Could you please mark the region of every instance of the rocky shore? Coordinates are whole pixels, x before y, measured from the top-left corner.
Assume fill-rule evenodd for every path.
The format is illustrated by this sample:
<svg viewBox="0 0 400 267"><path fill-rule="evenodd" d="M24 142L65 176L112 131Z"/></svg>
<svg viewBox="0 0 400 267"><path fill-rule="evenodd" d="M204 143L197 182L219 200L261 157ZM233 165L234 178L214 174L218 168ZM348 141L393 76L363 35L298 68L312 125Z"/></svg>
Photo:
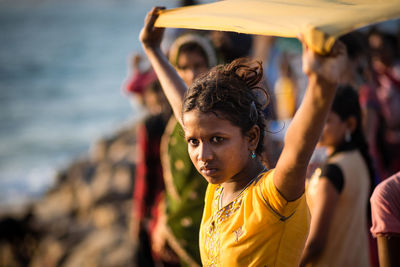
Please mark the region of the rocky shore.
<svg viewBox="0 0 400 267"><path fill-rule="evenodd" d="M68 266L74 267L79 266L133 266L132 261L134 256L135 242L131 237L130 232L132 203L131 203L135 166L135 125L129 125L119 130L112 136L103 138L94 144L87 155L73 162L66 168L58 172L55 185L39 200L31 203L18 212L3 212L0 218L0 266L31 266L35 267Z"/></svg>

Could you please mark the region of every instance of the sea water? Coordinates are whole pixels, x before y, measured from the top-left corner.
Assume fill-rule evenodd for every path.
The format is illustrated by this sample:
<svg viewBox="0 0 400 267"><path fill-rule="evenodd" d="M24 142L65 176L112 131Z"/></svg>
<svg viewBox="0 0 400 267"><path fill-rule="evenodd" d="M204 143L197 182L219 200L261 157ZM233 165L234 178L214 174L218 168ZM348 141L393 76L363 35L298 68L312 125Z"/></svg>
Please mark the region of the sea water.
<svg viewBox="0 0 400 267"><path fill-rule="evenodd" d="M136 51L141 51L138 36L146 14L152 6L161 4L168 7L175 7L178 1L124 0L19 0L15 1L3 0L0 4L0 206L25 202L40 195L53 184L56 171L65 166L75 158L86 154L91 144L97 139L111 133L128 121L138 119L139 107L131 107L127 98L121 91L121 86L127 75L130 55Z"/></svg>

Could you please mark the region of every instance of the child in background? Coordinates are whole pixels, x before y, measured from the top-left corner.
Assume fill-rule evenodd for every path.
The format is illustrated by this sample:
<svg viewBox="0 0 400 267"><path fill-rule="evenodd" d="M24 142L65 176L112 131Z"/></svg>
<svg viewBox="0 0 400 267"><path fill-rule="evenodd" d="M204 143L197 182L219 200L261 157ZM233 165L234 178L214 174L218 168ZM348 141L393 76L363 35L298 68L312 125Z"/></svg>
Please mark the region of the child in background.
<svg viewBox="0 0 400 267"><path fill-rule="evenodd" d="M133 105L139 104L145 107L150 107L145 103L144 94L145 90L147 86L153 82L157 77L152 68L143 67L144 62L142 56L136 53L131 56L131 72L128 77L124 83L123 88L123 92L130 97L131 103Z"/></svg>
<svg viewBox="0 0 400 267"><path fill-rule="evenodd" d="M161 209L162 219L158 221L157 228L153 235L153 248L162 258L165 253L163 252L170 247L183 266L200 266L201 262L198 244L198 235L192 233L198 233L200 225L204 202L204 197L207 186L207 183L197 171L190 159L187 149L187 144L184 138L182 127L173 116L169 121L162 139L161 152L163 171L166 188ZM196 33L190 32L182 35L173 42L169 50L169 60L185 83L189 87L198 76L216 65L216 55L210 41L205 37ZM170 261L167 254L163 262Z"/></svg>
<svg viewBox="0 0 400 267"><path fill-rule="evenodd" d="M161 138L164 132L167 122L171 115L171 110L155 74L152 69L143 70L139 67L141 59L140 55L134 55L132 59L133 74L129 78L125 84L125 91L131 98L131 100L140 103L146 110L145 118L138 123L137 128L136 140L137 158L134 187L133 199L132 222L131 227L132 237L137 243L137 248L134 261L139 266L155 266L158 259L151 250L151 236L155 226L160 216L157 208L162 195L165 190L160 157L160 148Z"/></svg>

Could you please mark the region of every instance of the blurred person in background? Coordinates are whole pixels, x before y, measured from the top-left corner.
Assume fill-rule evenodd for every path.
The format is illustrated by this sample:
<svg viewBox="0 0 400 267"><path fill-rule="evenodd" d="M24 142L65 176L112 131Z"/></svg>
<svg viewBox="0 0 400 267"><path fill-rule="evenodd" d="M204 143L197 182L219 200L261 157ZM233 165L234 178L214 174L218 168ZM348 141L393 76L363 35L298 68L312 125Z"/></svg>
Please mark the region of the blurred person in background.
<svg viewBox="0 0 400 267"><path fill-rule="evenodd" d="M301 101L307 85L305 75L301 70L301 44L296 38L283 38L281 37L254 35L251 56L255 59L262 62L264 70L264 82L270 95L270 100L265 113L267 118L269 118L268 127L270 132L267 134L265 139L268 149L265 156L268 166L272 167L275 166L284 145L284 138L285 132Z"/></svg>
<svg viewBox="0 0 400 267"><path fill-rule="evenodd" d="M387 33L383 33L377 30L372 30L368 37L368 43L370 48L371 60L373 71L373 76L376 86L365 91L360 94L361 103L366 111L366 132L372 148L372 152L375 159L379 174L381 180L391 175L400 170L400 63L396 48L398 41L395 35Z"/></svg>
<svg viewBox="0 0 400 267"><path fill-rule="evenodd" d="M358 266L362 267L371 266L370 262L367 231L368 201L374 182L374 172L362 128L361 112L357 92L350 86L342 86L338 89L319 142L319 146L326 146L328 157L326 163L320 168L316 169L306 186L306 194L312 217L309 234L303 254L301 266Z"/></svg>
<svg viewBox="0 0 400 267"><path fill-rule="evenodd" d="M371 233L376 237L378 241L379 261L380 267L391 267L400 266L400 186L400 172L397 173L381 182L375 189L370 199L371 203L372 222Z"/></svg>
<svg viewBox="0 0 400 267"><path fill-rule="evenodd" d="M289 61L289 57L288 53L283 52L281 58L279 65L280 74L274 86L274 92L276 103L276 114L278 120L290 120L294 115L297 108L297 90L296 77L293 71Z"/></svg>
<svg viewBox="0 0 400 267"><path fill-rule="evenodd" d="M240 57L244 57L249 56L252 48L253 43L253 39L252 35L232 32L218 31L209 31L208 35L212 42L213 46L214 46L222 63L229 63L235 59Z"/></svg>
<svg viewBox="0 0 400 267"><path fill-rule="evenodd" d="M145 108L147 113L142 121L138 122L137 129L136 140L137 158L134 187L133 200L133 206L131 230L133 239L137 241L137 249L135 252L135 263L138 266L157 266L157 261L153 256L151 248L150 236L159 217L158 204L165 189L160 156L160 148L161 138L166 126L167 122L171 115L171 110L155 74L151 68L143 70L140 66L142 58L136 54L132 58L133 73L128 79L125 84L125 91L130 97L135 99Z"/></svg>
<svg viewBox="0 0 400 267"><path fill-rule="evenodd" d="M156 75L152 69L146 65L147 60L143 59L143 56L138 53L134 53L130 59L130 67L127 79L124 82L122 89L123 89L123 93L129 97L132 106L137 106L138 103L142 107L146 108L149 106L145 104L144 94L146 87L156 79Z"/></svg>
<svg viewBox="0 0 400 267"><path fill-rule="evenodd" d="M358 93L362 116L362 123L365 137L367 141L372 161L372 166L375 172L374 186L380 181L380 174L378 170L378 161L376 149L374 145L377 137L375 131L371 131L371 129L376 123L374 116L376 109L376 105L368 99L368 95L375 92L377 87L377 83L373 75L373 71L371 63L371 59L368 48L368 40L366 34L361 32L356 31L347 34L339 38L346 46L348 53L347 70L344 74L341 80L341 84L347 84L353 87ZM376 239L368 232L370 250L370 254L372 266L379 266L377 246ZM371 227L371 217L368 213L368 228Z"/></svg>
<svg viewBox="0 0 400 267"><path fill-rule="evenodd" d="M188 155L187 145L182 128L175 118L171 118L162 139L161 153L166 190L163 200L160 204L161 218L158 222L152 239L153 243L153 249L165 266L175 263L185 266L201 266L198 242L198 234L203 210L204 198L207 183L196 170ZM209 39L197 33L189 32L183 34L174 41L169 50L169 60L187 86L191 85L197 76L207 71L217 63L216 53Z"/></svg>
<svg viewBox="0 0 400 267"><path fill-rule="evenodd" d="M348 60L346 64L346 71L343 75L341 79L341 84L347 84L351 86L358 92L366 86L372 88L376 86L372 77L372 70L371 61L368 48L367 39L365 33L355 31L342 36L338 39L345 44L348 52Z"/></svg>

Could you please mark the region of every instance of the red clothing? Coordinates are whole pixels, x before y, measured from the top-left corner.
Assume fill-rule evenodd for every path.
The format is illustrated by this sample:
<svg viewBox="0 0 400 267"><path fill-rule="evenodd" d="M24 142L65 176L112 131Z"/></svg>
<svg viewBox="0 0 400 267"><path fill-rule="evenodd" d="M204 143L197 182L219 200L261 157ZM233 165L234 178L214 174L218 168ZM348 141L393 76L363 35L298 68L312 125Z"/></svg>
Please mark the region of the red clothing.
<svg viewBox="0 0 400 267"><path fill-rule="evenodd" d="M161 195L164 190L164 186L163 173L160 158L160 148L161 136L164 131L166 123L161 115L147 117L143 124L139 126L137 136L138 161L136 166L135 183L133 198L136 217L142 222L147 219L150 224L146 227L151 228L156 221L158 216L157 209L157 205Z"/></svg>
<svg viewBox="0 0 400 267"><path fill-rule="evenodd" d="M145 88L157 79L157 77L155 73L152 69L148 69L150 70L143 72L135 71L131 77L126 80L124 88L125 93L130 94L134 93L139 94L143 94Z"/></svg>

